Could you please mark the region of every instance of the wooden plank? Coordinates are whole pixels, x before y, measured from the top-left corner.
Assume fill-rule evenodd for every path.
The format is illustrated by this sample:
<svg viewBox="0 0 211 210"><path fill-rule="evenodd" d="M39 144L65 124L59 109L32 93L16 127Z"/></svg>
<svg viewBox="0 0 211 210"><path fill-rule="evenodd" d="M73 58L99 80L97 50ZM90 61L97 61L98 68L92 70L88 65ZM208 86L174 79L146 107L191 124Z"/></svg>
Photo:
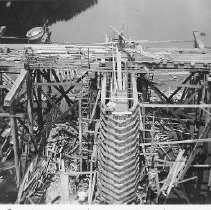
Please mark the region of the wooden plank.
<svg viewBox="0 0 211 210"><path fill-rule="evenodd" d="M88 85L88 83L83 83L73 82L69 81L71 82L48 82L38 83L34 83L34 86L52 86L63 85L61 86L68 85L80 85L78 84L83 85Z"/></svg>
<svg viewBox="0 0 211 210"><path fill-rule="evenodd" d="M107 97L104 99L112 99L119 100L117 99L122 100L128 99L129 100L134 100L134 98L130 98L128 97L124 98L118 97Z"/></svg>
<svg viewBox="0 0 211 210"><path fill-rule="evenodd" d="M203 165L198 165L200 164L196 165L191 165L191 167L196 168L207 168L205 169L211 168L211 165L207 164Z"/></svg>
<svg viewBox="0 0 211 210"><path fill-rule="evenodd" d="M139 129L143 132L147 132L145 131L150 132L155 132L153 133L157 132L160 133L160 130L150 129Z"/></svg>
<svg viewBox="0 0 211 210"><path fill-rule="evenodd" d="M29 196L27 198L30 203L31 204L35 204Z"/></svg>
<svg viewBox="0 0 211 210"><path fill-rule="evenodd" d="M169 120L167 121L178 120L177 118L171 118L173 117L169 118L165 117L159 117L161 116L157 117L159 116L155 116L156 119ZM181 120L188 121L188 120L190 121L193 119L189 119L185 118L187 119L181 118ZM150 115L145 115L145 117L153 118L152 117L154 116ZM172 121L171 124L173 124ZM176 124L178 124L177 122ZM143 118L143 117L142 116L142 118Z"/></svg>
<svg viewBox="0 0 211 210"><path fill-rule="evenodd" d="M169 86L174 87L190 88L199 89L203 88L207 88L209 86L202 85L198 85L184 84L169 84Z"/></svg>
<svg viewBox="0 0 211 210"><path fill-rule="evenodd" d="M9 117L20 118L24 118L24 114L19 113L15 114L5 113L0 113L0 117L7 117L11 118Z"/></svg>
<svg viewBox="0 0 211 210"><path fill-rule="evenodd" d="M121 90L122 90L122 74L121 59L121 52L116 49L117 50L116 54L117 52L117 77L118 89Z"/></svg>
<svg viewBox="0 0 211 210"><path fill-rule="evenodd" d="M62 192L62 198L63 202L68 202L69 200L69 178L68 174L64 173L60 173L61 186ZM65 172L64 160L62 160L62 166L61 171L64 172Z"/></svg>
<svg viewBox="0 0 211 210"><path fill-rule="evenodd" d="M0 85L0 88L4 88L7 89L11 87L8 85Z"/></svg>
<svg viewBox="0 0 211 210"><path fill-rule="evenodd" d="M35 96L36 101L38 109L37 108L37 112L38 120L37 118L38 126L38 130L42 130L43 128L44 123L43 118L43 114L42 105L44 105L43 102L42 98L42 94L41 89L42 91L42 86L38 86L37 89L37 96ZM41 82L42 80L42 78L39 70L36 71L37 75L36 73L37 78L34 79L37 79L37 82ZM42 132L38 132L38 134L37 138L40 139L42 138L41 133ZM36 94L34 89L34 95Z"/></svg>
<svg viewBox="0 0 211 210"><path fill-rule="evenodd" d="M28 72L26 80L26 88L27 102L27 106L28 122L28 127L30 136L30 140L33 144L35 151L36 153L37 151L37 144L34 140L33 129L33 121L34 123L33 114L33 97L32 93L33 95L32 82L33 82L32 77L32 73L30 72Z"/></svg>
<svg viewBox="0 0 211 210"><path fill-rule="evenodd" d="M209 111L205 109L200 107L200 109L202 109L205 113L206 111L207 116L210 117L211 117L211 112L209 112Z"/></svg>
<svg viewBox="0 0 211 210"><path fill-rule="evenodd" d="M11 168L16 168L16 166L14 165L10 166L5 166L0 168L0 173L3 171L13 169Z"/></svg>
<svg viewBox="0 0 211 210"><path fill-rule="evenodd" d="M156 145L166 145L181 144L185 144L196 143L211 142L211 138L206 138L208 139L202 139L186 140L177 141L163 142L155 142ZM149 143L141 143L138 145L143 146L151 146L151 142Z"/></svg>
<svg viewBox="0 0 211 210"><path fill-rule="evenodd" d="M158 173L157 162L155 165L155 177L156 183L156 187L158 194L160 193L160 189L159 178ZM156 204L158 201L158 196L156 199Z"/></svg>
<svg viewBox="0 0 211 210"><path fill-rule="evenodd" d="M208 181L208 185L210 189L211 192L211 169L209 172L208 178L209 176Z"/></svg>
<svg viewBox="0 0 211 210"><path fill-rule="evenodd" d="M182 68L180 66L176 67L172 65L173 66L165 66L167 67L160 66L156 66L156 68L154 68L154 71L149 70L149 71L144 70L140 67L135 69L129 70L127 70L127 73L132 73L136 74L138 73L145 74L149 74L153 73L153 75L168 75L173 73L171 72L159 72L163 70L174 71L179 71L174 73L176 75L180 75L189 74L189 72L205 72L210 68L203 66L204 62L200 63L202 64L197 64L201 66L199 66L194 68L189 65ZM90 69L87 69L87 66L78 65L74 64L58 65L50 65L46 64L41 66L41 64L39 65L30 65L30 67L35 69L44 68L61 69L61 70L64 69L71 68L75 69L76 66L83 70L85 70L88 72L101 72L103 73L112 72L114 71L110 68L106 67L103 68L98 66L93 68L91 65Z"/></svg>
<svg viewBox="0 0 211 210"><path fill-rule="evenodd" d="M142 107L155 108L211 108L211 104L150 104L144 103L140 103L138 104Z"/></svg>
<svg viewBox="0 0 211 210"><path fill-rule="evenodd" d="M4 43L0 44L0 48L4 48L7 47L11 49L24 49L25 45L26 44L6 44L8 43L4 44L2 44Z"/></svg>
<svg viewBox="0 0 211 210"><path fill-rule="evenodd" d="M191 165L192 162L197 154L197 146L201 145L203 143L199 140L203 140L202 139L207 137L210 130L211 123L211 119L210 119L204 128L202 134L200 135L200 139L197 140L197 142L192 150L191 154L190 154L188 159L185 165L185 166L178 176L178 181L183 179L185 176L188 170ZM209 140L208 143L210 142Z"/></svg>
<svg viewBox="0 0 211 210"><path fill-rule="evenodd" d="M9 92L6 96L4 100L4 105L7 106L11 106L11 105L15 99L15 98L17 95L22 86L26 79L27 73L28 72L24 69L21 69L20 75L19 75L14 84Z"/></svg>
<svg viewBox="0 0 211 210"><path fill-rule="evenodd" d="M100 122L96 122L95 125L95 129L94 140L93 151L92 149L91 160L93 161L97 161L97 157L98 145L98 136L99 132L98 132L100 128Z"/></svg>
<svg viewBox="0 0 211 210"><path fill-rule="evenodd" d="M0 38L4 35L6 27L7 26L0 26Z"/></svg>
<svg viewBox="0 0 211 210"><path fill-rule="evenodd" d="M98 103L98 99L99 101L101 91L99 89L96 99L96 101L94 105L90 119L89 123L91 124L93 120L96 110L96 108Z"/></svg>
<svg viewBox="0 0 211 210"><path fill-rule="evenodd" d="M179 171L179 165L183 162L180 162L185 151L186 150L179 150L179 152L177 156L175 161L170 169L170 170L165 182L164 183L160 191L162 192L163 190L168 196L173 186L173 184L177 175Z"/></svg>
<svg viewBox="0 0 211 210"><path fill-rule="evenodd" d="M92 184L91 189L91 196L90 194L91 199L91 203L92 203L93 193L94 195L94 190L96 182L97 177L97 173L98 172L94 173Z"/></svg>
<svg viewBox="0 0 211 210"><path fill-rule="evenodd" d="M80 171L82 171L82 112L81 114L82 110L82 103L81 92L79 95L79 102L78 106L79 116L78 122L79 120L79 148L80 164Z"/></svg>
<svg viewBox="0 0 211 210"><path fill-rule="evenodd" d="M91 159L90 166L90 171L89 182L88 197L88 204L91 204L92 200L92 182L93 182L92 178L93 172L92 174L93 170L93 162Z"/></svg>
<svg viewBox="0 0 211 210"><path fill-rule="evenodd" d="M20 169L20 161L19 150L18 133L17 123L16 118L11 118L12 129L12 133L13 147L15 160L16 174L16 181L17 187L19 187L21 178Z"/></svg>
<svg viewBox="0 0 211 210"><path fill-rule="evenodd" d="M211 84L210 77L208 74L206 78L206 83L207 83L209 88L208 89L208 96L207 94L208 103L211 103ZM211 193L211 167L210 170L207 174L208 176L208 188L210 191L210 195ZM207 110L208 114L206 116L206 121L208 125L210 121L210 117L211 117L209 112L211 112L211 109L209 109ZM210 154L211 154L211 143L210 141L207 145L207 153ZM208 154L207 158L206 163L211 165L211 158ZM210 133L208 130L208 137L210 137Z"/></svg>
<svg viewBox="0 0 211 210"><path fill-rule="evenodd" d="M70 176L74 176L85 175L90 175L90 171L76 172L78 171L70 171L66 172L60 172L66 174ZM92 174L97 173L96 171L93 171Z"/></svg>

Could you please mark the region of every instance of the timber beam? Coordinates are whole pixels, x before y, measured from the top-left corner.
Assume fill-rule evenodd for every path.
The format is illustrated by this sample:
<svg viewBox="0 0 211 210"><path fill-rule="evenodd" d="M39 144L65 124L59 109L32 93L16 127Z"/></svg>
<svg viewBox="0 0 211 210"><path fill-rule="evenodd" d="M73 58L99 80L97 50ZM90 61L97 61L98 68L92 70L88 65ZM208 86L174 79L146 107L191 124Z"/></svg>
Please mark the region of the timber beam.
<svg viewBox="0 0 211 210"><path fill-rule="evenodd" d="M19 75L11 89L6 96L4 100L4 105L7 106L11 106L20 90L26 79L27 75L27 71L24 69L22 69L20 75Z"/></svg>
<svg viewBox="0 0 211 210"><path fill-rule="evenodd" d="M211 108L211 104L155 104L143 103L139 103L140 107L156 108Z"/></svg>

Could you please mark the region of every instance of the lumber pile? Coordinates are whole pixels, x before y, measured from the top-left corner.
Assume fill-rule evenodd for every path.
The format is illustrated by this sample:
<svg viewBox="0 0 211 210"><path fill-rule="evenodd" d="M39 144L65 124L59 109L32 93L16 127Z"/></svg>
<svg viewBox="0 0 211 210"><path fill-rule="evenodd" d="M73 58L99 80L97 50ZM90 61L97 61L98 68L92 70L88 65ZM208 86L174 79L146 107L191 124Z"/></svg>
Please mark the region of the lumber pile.
<svg viewBox="0 0 211 210"><path fill-rule="evenodd" d="M48 169L49 161L43 160L45 159L38 160L37 156L30 164L26 172L21 185L19 189L18 196L16 203L21 204L31 204L40 203L43 196L45 192L46 188L47 181L46 180L48 177Z"/></svg>
<svg viewBox="0 0 211 210"><path fill-rule="evenodd" d="M168 176L167 177L164 181L163 185L160 190L160 194L161 192L164 196L168 196L170 194L172 187L174 187L177 182L179 181L179 177L178 176L181 171L186 163L187 157L184 157L184 152L186 151L181 149L178 154L175 160L169 170Z"/></svg>

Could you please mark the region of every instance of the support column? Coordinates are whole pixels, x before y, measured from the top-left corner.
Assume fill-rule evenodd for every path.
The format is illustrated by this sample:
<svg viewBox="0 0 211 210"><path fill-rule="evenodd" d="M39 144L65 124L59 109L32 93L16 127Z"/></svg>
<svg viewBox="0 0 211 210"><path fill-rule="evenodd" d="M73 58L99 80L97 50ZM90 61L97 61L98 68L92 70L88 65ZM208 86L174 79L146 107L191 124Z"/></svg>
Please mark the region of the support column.
<svg viewBox="0 0 211 210"><path fill-rule="evenodd" d="M79 95L79 104L78 108L79 116L79 148L80 164L80 171L82 171L82 117L81 110L82 112L82 107L81 92Z"/></svg>
<svg viewBox="0 0 211 210"><path fill-rule="evenodd" d="M121 90L122 90L122 74L121 59L121 52L117 50L117 75L118 89Z"/></svg>
<svg viewBox="0 0 211 210"><path fill-rule="evenodd" d="M210 72L208 76L207 75L208 91L208 104L211 104L211 70L210 68ZM209 199L209 198L211 195L211 168L208 172L208 192L207 199L208 201L206 203L210 202ZM209 141L207 144L207 151L208 155L207 160L207 164L211 165L211 144ZM210 118L210 114L207 114L207 120L206 118L207 124ZM210 138L210 132L208 132L208 136L206 137ZM208 112L210 112L211 114L211 109L209 107Z"/></svg>
<svg viewBox="0 0 211 210"><path fill-rule="evenodd" d="M43 129L43 123L42 108L42 86L38 86L37 89L37 97L38 103L37 101L38 110L37 108L38 120L38 127L39 131L38 129L39 134L38 138L40 139L42 138L40 134L41 134L41 130ZM42 70L37 70L37 82L40 83L42 82L40 71Z"/></svg>
<svg viewBox="0 0 211 210"><path fill-rule="evenodd" d="M30 137L30 141L34 144L34 148L36 152L37 150L37 146L35 142L34 143L33 134L33 99L32 82L32 74L29 68L27 68L28 72L26 83L27 100L27 108L28 118L28 122Z"/></svg>
<svg viewBox="0 0 211 210"><path fill-rule="evenodd" d="M62 203L69 203L69 177L66 173L65 175L65 169L64 160L62 160L61 168L60 179L61 183L62 195Z"/></svg>
<svg viewBox="0 0 211 210"><path fill-rule="evenodd" d="M18 188L20 184L21 175L20 174L20 158L19 149L18 134L17 121L15 117L11 117L11 122L12 128L11 126L12 130L12 133L11 131L12 135L13 144L14 156L15 161L16 175L16 183ZM12 114L14 115L14 110L12 110Z"/></svg>
<svg viewBox="0 0 211 210"><path fill-rule="evenodd" d="M4 100L4 89L0 87L0 104L1 106L1 102L2 104ZM0 86L3 85L3 75L1 74L3 74L0 69Z"/></svg>

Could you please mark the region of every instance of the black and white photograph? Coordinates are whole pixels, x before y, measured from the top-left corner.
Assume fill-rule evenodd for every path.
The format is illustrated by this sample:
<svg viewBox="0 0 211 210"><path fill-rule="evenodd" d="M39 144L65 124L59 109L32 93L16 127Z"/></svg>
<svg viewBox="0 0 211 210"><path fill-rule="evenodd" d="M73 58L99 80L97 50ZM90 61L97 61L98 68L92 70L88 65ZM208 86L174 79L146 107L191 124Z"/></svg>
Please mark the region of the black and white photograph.
<svg viewBox="0 0 211 210"><path fill-rule="evenodd" d="M202 204L207 209L211 203L211 23L211 0L0 0L0 209L4 210L49 208L58 209L83 209L89 210L110 207L141 209L152 207L153 209L164 210L170 207L179 208L196 207Z"/></svg>

